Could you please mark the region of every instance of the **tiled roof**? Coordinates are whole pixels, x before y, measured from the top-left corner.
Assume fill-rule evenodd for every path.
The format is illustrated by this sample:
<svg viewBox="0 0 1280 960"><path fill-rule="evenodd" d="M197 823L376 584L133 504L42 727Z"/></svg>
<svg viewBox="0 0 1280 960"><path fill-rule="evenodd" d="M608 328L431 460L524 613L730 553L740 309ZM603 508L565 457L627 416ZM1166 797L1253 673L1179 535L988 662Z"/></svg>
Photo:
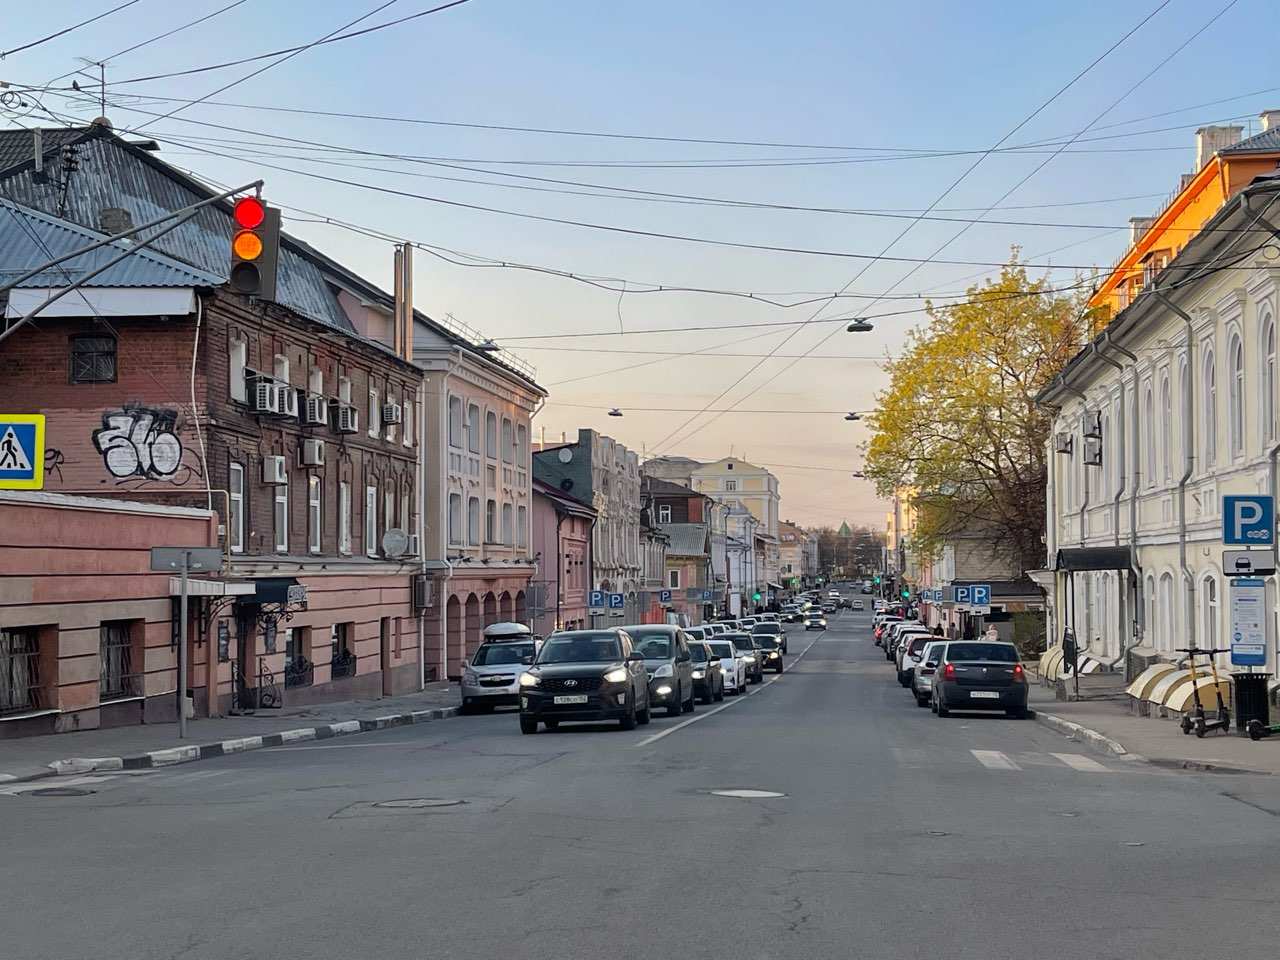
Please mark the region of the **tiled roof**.
<svg viewBox="0 0 1280 960"><path fill-rule="evenodd" d="M708 529L706 525L695 523L658 524L658 528L670 538L668 555L693 556L707 556L707 547Z"/></svg>
<svg viewBox="0 0 1280 960"><path fill-rule="evenodd" d="M1280 128L1273 128L1243 140L1229 147L1224 148L1219 151L1220 155L1227 156L1254 153L1261 153L1280 152Z"/></svg>
<svg viewBox="0 0 1280 960"><path fill-rule="evenodd" d="M45 262L104 239L107 235L0 199L0 282L6 282ZM221 284L223 279L147 248L139 250L85 283L92 287L209 287ZM51 268L22 282L20 286L33 288L60 287L97 269L129 248L129 243L117 241Z"/></svg>

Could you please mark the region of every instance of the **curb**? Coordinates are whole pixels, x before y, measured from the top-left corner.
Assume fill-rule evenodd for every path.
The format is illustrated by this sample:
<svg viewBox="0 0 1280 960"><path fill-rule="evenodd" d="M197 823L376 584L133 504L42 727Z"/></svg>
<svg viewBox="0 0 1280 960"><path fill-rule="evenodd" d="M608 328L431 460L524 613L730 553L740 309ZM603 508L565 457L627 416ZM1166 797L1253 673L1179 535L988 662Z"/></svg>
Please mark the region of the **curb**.
<svg viewBox="0 0 1280 960"><path fill-rule="evenodd" d="M186 745L162 749L124 757L68 758L54 761L45 766L17 773L0 773L0 783L19 783L60 776L78 775L92 772L149 769L187 763L270 747L286 746L293 743L325 739L450 718L459 714L460 708L456 706L420 710L365 719L355 719L318 726L293 729L271 734L231 739L200 745Z"/></svg>
<svg viewBox="0 0 1280 960"><path fill-rule="evenodd" d="M1056 716L1038 711L1031 711L1036 721L1064 735L1076 738L1101 751L1114 756L1129 756L1128 750L1118 741L1099 732Z"/></svg>
<svg viewBox="0 0 1280 960"><path fill-rule="evenodd" d="M1144 758L1148 764L1170 769L1222 774L1243 775L1256 775L1267 776L1274 775L1272 771L1224 765L1208 761L1202 761L1190 759L1168 758L1149 758Z"/></svg>

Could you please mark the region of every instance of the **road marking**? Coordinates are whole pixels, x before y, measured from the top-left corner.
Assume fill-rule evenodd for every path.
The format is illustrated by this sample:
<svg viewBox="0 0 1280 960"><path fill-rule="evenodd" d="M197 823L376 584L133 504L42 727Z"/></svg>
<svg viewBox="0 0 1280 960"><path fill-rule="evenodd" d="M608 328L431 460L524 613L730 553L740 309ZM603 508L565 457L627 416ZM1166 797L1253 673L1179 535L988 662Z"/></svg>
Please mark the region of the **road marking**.
<svg viewBox="0 0 1280 960"><path fill-rule="evenodd" d="M1061 753L1053 753L1052 755L1068 766L1077 771L1099 773L1111 773L1111 769L1084 755Z"/></svg>
<svg viewBox="0 0 1280 960"><path fill-rule="evenodd" d="M702 712L691 718L650 736L635 744L636 747L643 747L651 744L694 723L707 718L732 707L743 701L748 697L765 689L779 679L780 675L775 676L754 688L748 687L745 693L739 695L731 702L725 703L718 707ZM784 666L784 674L793 668L821 638L822 634L809 643L795 658L792 663Z"/></svg>
<svg viewBox="0 0 1280 960"><path fill-rule="evenodd" d="M1019 766L1002 752L981 750L971 750L972 755L984 766L990 769L1011 770L1021 770Z"/></svg>
<svg viewBox="0 0 1280 960"><path fill-rule="evenodd" d="M324 745L317 744L305 746L268 748L262 752L276 752L287 750L292 753L311 752L321 750L377 748L384 747L395 747L407 745L429 745L427 741L420 740L394 741L355 743Z"/></svg>

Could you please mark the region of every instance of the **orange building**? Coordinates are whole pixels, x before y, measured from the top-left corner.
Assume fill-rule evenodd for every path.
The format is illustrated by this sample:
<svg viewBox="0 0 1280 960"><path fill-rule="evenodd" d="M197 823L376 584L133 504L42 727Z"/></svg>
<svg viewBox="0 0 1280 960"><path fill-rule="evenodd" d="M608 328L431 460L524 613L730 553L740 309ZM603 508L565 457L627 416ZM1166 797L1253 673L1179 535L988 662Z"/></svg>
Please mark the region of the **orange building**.
<svg viewBox="0 0 1280 960"><path fill-rule="evenodd" d="M1280 165L1280 110L1267 110L1260 115L1262 133L1242 140L1242 126L1206 126L1196 131L1197 171L1183 176L1178 189L1158 215L1131 219L1132 243L1088 302L1099 311L1099 322L1104 325L1130 304L1148 283L1168 264L1222 206L1258 176L1275 172Z"/></svg>

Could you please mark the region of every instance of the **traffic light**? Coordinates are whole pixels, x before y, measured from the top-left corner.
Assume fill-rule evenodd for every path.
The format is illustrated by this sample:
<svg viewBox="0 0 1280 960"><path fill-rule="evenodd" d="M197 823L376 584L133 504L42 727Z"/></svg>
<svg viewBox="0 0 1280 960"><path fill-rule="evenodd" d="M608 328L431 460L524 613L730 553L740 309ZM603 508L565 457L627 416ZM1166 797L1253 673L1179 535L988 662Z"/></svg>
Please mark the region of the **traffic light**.
<svg viewBox="0 0 1280 960"><path fill-rule="evenodd" d="M256 195L239 198L233 209L234 231L231 242L230 286L237 293L265 300L274 300L276 296L276 279L279 250L280 214L278 209L269 207Z"/></svg>
<svg viewBox="0 0 1280 960"><path fill-rule="evenodd" d="M874 578L874 584L876 585L880 585L881 583L881 576L877 575Z"/></svg>
<svg viewBox="0 0 1280 960"><path fill-rule="evenodd" d="M901 592L901 597L905 600L910 599L911 593L909 588L903 588Z"/></svg>
<svg viewBox="0 0 1280 960"><path fill-rule="evenodd" d="M752 597L753 601L758 602L761 600L762 596L759 591L755 591Z"/></svg>

